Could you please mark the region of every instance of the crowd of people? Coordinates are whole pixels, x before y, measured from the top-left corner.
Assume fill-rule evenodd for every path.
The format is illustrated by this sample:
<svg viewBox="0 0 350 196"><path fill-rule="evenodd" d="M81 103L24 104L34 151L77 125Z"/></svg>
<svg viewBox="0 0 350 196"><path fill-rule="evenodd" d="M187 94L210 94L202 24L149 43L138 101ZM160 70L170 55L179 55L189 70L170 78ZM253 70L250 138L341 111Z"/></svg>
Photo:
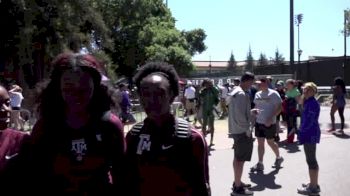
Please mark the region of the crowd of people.
<svg viewBox="0 0 350 196"><path fill-rule="evenodd" d="M99 61L89 54L62 53L52 62L53 70L49 80L37 99L38 120L30 134L9 128L8 119L10 110L11 92L14 96L12 110L17 110L23 97L18 95L21 91L17 86L10 90L0 86L0 182L4 195L32 194L37 195L77 195L92 196L96 195L161 196L211 196L208 160L208 149L213 146L215 112L218 119L228 118L229 137L234 139L234 158L233 162L234 178L231 195L254 195L249 189L251 185L241 181L244 163L251 160L254 140L258 143L258 162L252 168L253 172L264 171L264 162L265 142L271 148L276 157L274 166L279 169L284 160L279 151L278 134L282 128L281 124L286 124L288 134L285 143L293 143L296 135L299 143L303 145L311 183L303 184L298 190L298 194L315 195L319 193L318 175L319 169L316 157L316 144L320 142L320 129L318 123L320 107L314 96L317 92L317 85L311 82L303 83L294 80L278 81L273 85L273 77L255 78L254 74L247 72L234 80L234 84L215 85L210 79L206 79L197 87L188 82L180 95L179 78L173 66L163 62L149 63L140 68L133 79L141 105L147 117L141 122L137 123L130 111L132 106L127 85L123 83L119 84L118 91L113 90L110 85L102 80ZM331 116L334 125L334 114L337 109L342 118L342 132L344 127L345 86L340 77L336 78ZM182 96L185 109L184 119L176 117L171 108L174 100ZM132 128L124 135L124 124L133 124ZM208 146L205 138L209 133L211 138ZM298 117L302 118L299 126L296 122ZM13 184L21 188L12 190ZM17 122L17 128L21 129L22 124ZM221 112L216 109L218 104L221 108Z"/></svg>

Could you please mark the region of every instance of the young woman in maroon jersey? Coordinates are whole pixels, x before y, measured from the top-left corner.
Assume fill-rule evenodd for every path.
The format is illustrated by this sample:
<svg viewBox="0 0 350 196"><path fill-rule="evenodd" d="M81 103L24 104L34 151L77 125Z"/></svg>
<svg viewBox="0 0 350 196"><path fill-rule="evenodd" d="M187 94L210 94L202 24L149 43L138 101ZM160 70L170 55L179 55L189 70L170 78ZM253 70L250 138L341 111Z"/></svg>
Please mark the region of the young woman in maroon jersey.
<svg viewBox="0 0 350 196"><path fill-rule="evenodd" d="M124 172L123 164L125 148L123 131L121 122L116 116L109 112L111 104L111 98L107 86L101 83L101 75L99 71L99 63L93 56L69 53L62 53L54 60L52 65L54 68L50 80L38 98L38 112L41 116L33 129L31 147L31 160L28 165L31 175L35 175L35 180L31 179L30 184L30 191L39 195L111 195L123 192Z"/></svg>
<svg viewBox="0 0 350 196"><path fill-rule="evenodd" d="M179 93L178 78L177 74L173 66L163 63L150 63L143 66L139 71L134 78L140 97L140 101L147 115L146 119L142 122L136 124L127 135L126 139L127 145L128 172L132 181L128 184L131 192L128 192L128 196L206 196L210 195L208 168L208 155L206 142L201 134L197 131L185 120L176 118L171 114L171 104Z"/></svg>

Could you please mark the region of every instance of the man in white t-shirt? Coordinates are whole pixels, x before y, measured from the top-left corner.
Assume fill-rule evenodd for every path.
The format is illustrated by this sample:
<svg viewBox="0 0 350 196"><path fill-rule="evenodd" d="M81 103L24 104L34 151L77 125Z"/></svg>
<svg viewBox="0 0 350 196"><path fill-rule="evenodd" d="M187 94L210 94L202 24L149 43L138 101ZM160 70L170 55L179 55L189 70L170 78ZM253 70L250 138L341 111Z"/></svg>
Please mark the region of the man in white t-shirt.
<svg viewBox="0 0 350 196"><path fill-rule="evenodd" d="M196 103L196 99L195 101L196 95L196 89L193 87L192 82L189 81L185 90L184 95L186 101L185 103L185 107L186 111L184 116L188 122L189 120L189 116L196 113L196 107L195 109Z"/></svg>
<svg viewBox="0 0 350 196"><path fill-rule="evenodd" d="M262 171L264 168L263 162L263 158L265 150L265 139L275 154L276 156L275 167L279 168L284 159L280 155L279 148L277 144L274 139L276 135L276 116L280 113L282 106L282 101L277 91L269 89L267 78L262 78L257 82L259 90L255 95L254 101L255 107L256 122L255 127L255 135L258 141L258 150L259 162L251 169L254 171Z"/></svg>
<svg viewBox="0 0 350 196"><path fill-rule="evenodd" d="M20 115L21 105L24 98L22 94L22 89L21 87L17 85L13 85L11 89L9 90L10 100L10 105L12 110L11 115L11 125L12 123L14 124L14 128L20 130L24 130L24 121L21 117Z"/></svg>

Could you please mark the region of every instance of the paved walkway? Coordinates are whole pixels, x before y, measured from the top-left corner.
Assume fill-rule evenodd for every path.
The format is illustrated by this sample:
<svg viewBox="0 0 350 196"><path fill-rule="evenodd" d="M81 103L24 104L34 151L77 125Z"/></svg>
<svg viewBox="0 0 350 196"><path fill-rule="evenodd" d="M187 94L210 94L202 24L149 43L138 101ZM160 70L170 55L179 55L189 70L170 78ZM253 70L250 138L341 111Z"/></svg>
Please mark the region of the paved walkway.
<svg viewBox="0 0 350 196"><path fill-rule="evenodd" d="M264 163L265 167L264 174L249 173L249 168L253 166L257 161L257 144L255 141L252 161L245 164L243 176L243 181L253 185L252 189L256 195L263 196L293 196L298 195L296 189L303 183L308 182L308 171L302 146L295 145L283 146L280 149L281 154L285 159L281 169L278 171L271 167L275 159L274 155L270 148L266 146ZM346 126L345 135L338 136L331 134L326 131L330 127L329 107L322 107L319 121L322 131L321 142L317 148L317 156L320 168L319 181L321 188L321 195L328 196L343 196L350 195L347 188L350 184L349 170L350 158L350 109L345 109ZM227 120L217 120L215 124L216 128L216 134L214 140L215 145L212 151L209 159L212 194L214 196L226 196L230 195L230 188L233 181L232 158L233 160L232 140L227 137ZM281 139L286 138L286 133L281 133ZM336 116L337 127L339 127L339 117Z"/></svg>

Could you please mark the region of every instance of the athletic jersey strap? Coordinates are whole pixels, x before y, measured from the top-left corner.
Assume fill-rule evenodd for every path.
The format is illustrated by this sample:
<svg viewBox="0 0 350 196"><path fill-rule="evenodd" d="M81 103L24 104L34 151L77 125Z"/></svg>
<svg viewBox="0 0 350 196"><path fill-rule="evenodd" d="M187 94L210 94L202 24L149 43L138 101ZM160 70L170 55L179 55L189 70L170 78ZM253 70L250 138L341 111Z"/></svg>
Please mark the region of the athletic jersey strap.
<svg viewBox="0 0 350 196"><path fill-rule="evenodd" d="M176 136L178 138L189 138L191 135L191 129L190 125L186 120L178 118L176 118L175 131L174 136ZM140 123L135 124L130 131L131 133L135 135L139 135L140 134L142 129L144 125L144 123L142 122L138 122Z"/></svg>

